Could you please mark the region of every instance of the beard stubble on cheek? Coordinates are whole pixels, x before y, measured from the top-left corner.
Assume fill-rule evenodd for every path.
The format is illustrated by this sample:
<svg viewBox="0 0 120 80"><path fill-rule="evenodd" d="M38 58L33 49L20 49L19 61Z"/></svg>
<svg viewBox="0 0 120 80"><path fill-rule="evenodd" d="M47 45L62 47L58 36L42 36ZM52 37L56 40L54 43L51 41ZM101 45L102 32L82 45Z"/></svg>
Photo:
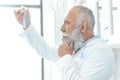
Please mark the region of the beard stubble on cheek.
<svg viewBox="0 0 120 80"><path fill-rule="evenodd" d="M71 37L74 42L74 48L76 51L79 47L80 49L80 45L81 46L83 42L83 38L82 35L79 30L79 26L76 26L71 35Z"/></svg>

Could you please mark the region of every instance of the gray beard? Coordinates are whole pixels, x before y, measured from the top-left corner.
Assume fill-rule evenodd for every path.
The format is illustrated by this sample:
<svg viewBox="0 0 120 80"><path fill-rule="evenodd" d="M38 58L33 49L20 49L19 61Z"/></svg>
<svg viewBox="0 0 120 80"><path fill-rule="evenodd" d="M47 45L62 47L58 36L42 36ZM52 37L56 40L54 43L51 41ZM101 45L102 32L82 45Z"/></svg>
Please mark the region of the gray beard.
<svg viewBox="0 0 120 80"><path fill-rule="evenodd" d="M73 38L74 44L74 48L76 51L79 47L80 49L80 45L81 46L83 42L83 38L79 30L79 26L76 26L71 35L72 40Z"/></svg>
<svg viewBox="0 0 120 80"><path fill-rule="evenodd" d="M75 52L79 47L80 49L81 44L82 46L83 40L82 36L79 30L79 28L80 27L76 26L71 35L69 35L65 33L63 33L63 35L66 40L68 44L70 44L72 40L74 43L74 48Z"/></svg>
<svg viewBox="0 0 120 80"><path fill-rule="evenodd" d="M75 51L81 47L82 43L81 41L75 41L74 44L74 49Z"/></svg>

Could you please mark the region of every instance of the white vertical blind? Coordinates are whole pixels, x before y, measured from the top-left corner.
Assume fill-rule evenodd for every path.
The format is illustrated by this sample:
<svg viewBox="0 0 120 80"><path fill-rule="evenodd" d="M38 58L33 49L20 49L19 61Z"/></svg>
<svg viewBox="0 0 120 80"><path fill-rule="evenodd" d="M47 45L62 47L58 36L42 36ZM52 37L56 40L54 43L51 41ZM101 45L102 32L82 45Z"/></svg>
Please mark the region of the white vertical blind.
<svg viewBox="0 0 120 80"><path fill-rule="evenodd" d="M120 33L120 30L119 32L120 28L119 25L120 27L120 21L119 23L120 19L120 0L114 0L112 1L113 3L113 10L112 8L113 16L113 24L114 30L113 28L114 32L114 35L118 35L119 37Z"/></svg>

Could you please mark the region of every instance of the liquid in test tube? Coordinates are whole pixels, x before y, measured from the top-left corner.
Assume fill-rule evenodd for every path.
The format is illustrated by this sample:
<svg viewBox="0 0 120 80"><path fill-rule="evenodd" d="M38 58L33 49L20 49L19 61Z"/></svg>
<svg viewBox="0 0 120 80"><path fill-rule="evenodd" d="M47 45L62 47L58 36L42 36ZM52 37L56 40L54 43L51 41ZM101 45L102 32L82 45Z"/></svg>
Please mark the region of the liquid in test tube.
<svg viewBox="0 0 120 80"><path fill-rule="evenodd" d="M23 29L26 29L26 11L23 15L23 23L22 26L23 24Z"/></svg>

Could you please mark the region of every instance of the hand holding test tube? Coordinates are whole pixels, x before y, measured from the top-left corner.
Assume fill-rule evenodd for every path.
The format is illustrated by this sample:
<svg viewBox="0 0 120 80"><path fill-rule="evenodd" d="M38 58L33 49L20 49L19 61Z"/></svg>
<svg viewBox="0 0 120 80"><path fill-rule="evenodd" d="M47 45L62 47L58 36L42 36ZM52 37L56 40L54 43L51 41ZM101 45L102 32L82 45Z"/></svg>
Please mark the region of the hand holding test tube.
<svg viewBox="0 0 120 80"><path fill-rule="evenodd" d="M15 16L18 22L22 25L24 30L25 30L29 27L31 23L30 16L29 9L24 7L23 5L22 7L15 10L14 11Z"/></svg>

